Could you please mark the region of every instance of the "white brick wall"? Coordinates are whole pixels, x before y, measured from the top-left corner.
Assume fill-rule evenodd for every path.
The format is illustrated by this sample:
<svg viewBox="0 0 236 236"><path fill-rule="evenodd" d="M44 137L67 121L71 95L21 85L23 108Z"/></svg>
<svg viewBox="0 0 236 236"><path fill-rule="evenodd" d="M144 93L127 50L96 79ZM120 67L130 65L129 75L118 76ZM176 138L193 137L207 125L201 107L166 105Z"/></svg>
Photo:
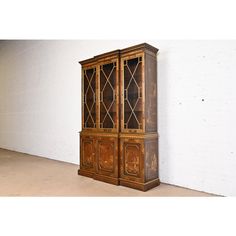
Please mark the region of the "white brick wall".
<svg viewBox="0 0 236 236"><path fill-rule="evenodd" d="M236 41L162 41L147 41L160 49L158 66L159 100L160 166L160 175L161 181L168 183L213 193L231 196L236 196L236 149L235 145L236 135L236 129L234 125L236 118L236 95L235 91L236 79ZM81 126L80 111L80 67L77 62L103 52L137 44L142 41L10 41L0 42L0 147L78 164L78 132Z"/></svg>

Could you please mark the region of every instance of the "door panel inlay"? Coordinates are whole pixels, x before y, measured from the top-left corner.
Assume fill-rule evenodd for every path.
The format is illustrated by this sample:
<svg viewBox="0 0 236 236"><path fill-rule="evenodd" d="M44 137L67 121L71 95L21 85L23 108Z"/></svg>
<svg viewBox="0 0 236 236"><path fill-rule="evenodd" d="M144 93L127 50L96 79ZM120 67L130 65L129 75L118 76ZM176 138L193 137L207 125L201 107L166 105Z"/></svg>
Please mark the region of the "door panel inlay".
<svg viewBox="0 0 236 236"><path fill-rule="evenodd" d="M83 140L82 143L82 151L83 149L82 156L82 165L85 167L89 168L93 168L94 159L93 142L92 140Z"/></svg>
<svg viewBox="0 0 236 236"><path fill-rule="evenodd" d="M115 156L114 149L114 144L113 142L105 141L99 141L98 144L98 169L104 171L113 172L114 168L114 160Z"/></svg>
<svg viewBox="0 0 236 236"><path fill-rule="evenodd" d="M125 143L124 154L124 170L126 175L130 175L132 176L139 177L140 173L140 159L141 155L140 144L133 144Z"/></svg>

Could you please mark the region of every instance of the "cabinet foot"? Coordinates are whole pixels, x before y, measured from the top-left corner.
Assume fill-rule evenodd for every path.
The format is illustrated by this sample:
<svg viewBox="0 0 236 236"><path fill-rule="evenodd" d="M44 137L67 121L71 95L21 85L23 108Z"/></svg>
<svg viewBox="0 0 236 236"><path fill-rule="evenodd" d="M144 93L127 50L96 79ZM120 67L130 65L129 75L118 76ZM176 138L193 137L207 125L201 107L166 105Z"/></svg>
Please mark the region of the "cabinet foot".
<svg viewBox="0 0 236 236"><path fill-rule="evenodd" d="M78 175L84 176L88 177L93 178L94 173L93 172L82 169L79 169L78 171Z"/></svg>
<svg viewBox="0 0 236 236"><path fill-rule="evenodd" d="M120 179L120 185L132 188L143 191L146 191L155 187L159 185L160 185L160 181L158 177L157 179L155 179L145 183L141 183L137 182L124 179Z"/></svg>

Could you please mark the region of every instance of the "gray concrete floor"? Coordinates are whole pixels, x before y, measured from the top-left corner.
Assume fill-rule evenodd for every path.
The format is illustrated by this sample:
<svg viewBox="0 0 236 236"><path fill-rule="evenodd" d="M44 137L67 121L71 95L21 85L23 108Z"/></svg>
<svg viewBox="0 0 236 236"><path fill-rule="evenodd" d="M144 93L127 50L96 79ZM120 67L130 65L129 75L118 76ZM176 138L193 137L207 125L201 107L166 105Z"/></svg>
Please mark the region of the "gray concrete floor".
<svg viewBox="0 0 236 236"><path fill-rule="evenodd" d="M165 184L163 184L153 189L146 192L143 192L125 187L121 186L116 186L98 181L85 177L77 175L78 166L73 164L57 161L26 154L0 149L0 196L141 196L139 197L148 196L160 196L164 197L171 196L185 196L192 197L203 196L201 197L215 196L206 193L179 187Z"/></svg>

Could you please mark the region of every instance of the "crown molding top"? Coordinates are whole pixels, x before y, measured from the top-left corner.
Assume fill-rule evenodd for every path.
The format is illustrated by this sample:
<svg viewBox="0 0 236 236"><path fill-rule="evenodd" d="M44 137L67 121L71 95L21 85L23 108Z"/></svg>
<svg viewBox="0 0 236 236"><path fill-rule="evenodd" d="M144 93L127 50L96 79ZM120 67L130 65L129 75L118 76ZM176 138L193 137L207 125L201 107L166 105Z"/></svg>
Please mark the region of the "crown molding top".
<svg viewBox="0 0 236 236"><path fill-rule="evenodd" d="M121 50L119 49L105 53L101 54L98 55L88 59L80 61L78 62L82 65L87 64L92 64L101 59L105 57L110 57L115 56L121 54L128 53L137 50L147 50L152 52L156 54L156 53L160 50L151 45L146 43L141 43L143 44L140 44L133 46L122 49Z"/></svg>
<svg viewBox="0 0 236 236"><path fill-rule="evenodd" d="M124 49L122 49L120 53L122 54L125 53L131 52L135 50L146 50L150 51L154 53L156 53L160 50L151 45L146 43L141 43L143 44L139 44L134 46L128 47Z"/></svg>

